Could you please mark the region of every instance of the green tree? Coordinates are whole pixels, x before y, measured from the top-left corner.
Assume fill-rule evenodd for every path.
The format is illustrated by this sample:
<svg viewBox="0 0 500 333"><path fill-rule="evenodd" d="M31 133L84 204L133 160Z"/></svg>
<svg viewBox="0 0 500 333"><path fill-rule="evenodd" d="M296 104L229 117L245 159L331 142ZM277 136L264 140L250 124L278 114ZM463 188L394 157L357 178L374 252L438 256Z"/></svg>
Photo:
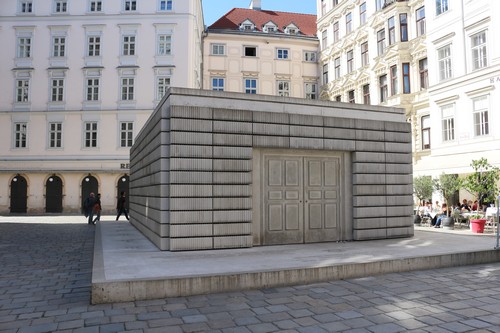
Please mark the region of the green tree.
<svg viewBox="0 0 500 333"><path fill-rule="evenodd" d="M418 176L413 178L413 191L416 197L418 198L419 202L417 210L420 206L421 202L426 199L430 199L432 196L433 188L433 184L432 177L430 176Z"/></svg>
<svg viewBox="0 0 500 333"><path fill-rule="evenodd" d="M464 183L464 187L472 194L476 196L480 206L484 204L493 203L495 202L496 194L499 194L498 182L500 178L500 172L499 168L489 164L486 158L480 158L482 159L472 161L471 166L475 172L466 176Z"/></svg>
<svg viewBox="0 0 500 333"><path fill-rule="evenodd" d="M446 174L442 173L438 179L434 179L434 188L441 193L446 202L447 208L447 216L450 216L451 211L451 207L450 205L452 198L457 191L462 187L462 181L457 174Z"/></svg>

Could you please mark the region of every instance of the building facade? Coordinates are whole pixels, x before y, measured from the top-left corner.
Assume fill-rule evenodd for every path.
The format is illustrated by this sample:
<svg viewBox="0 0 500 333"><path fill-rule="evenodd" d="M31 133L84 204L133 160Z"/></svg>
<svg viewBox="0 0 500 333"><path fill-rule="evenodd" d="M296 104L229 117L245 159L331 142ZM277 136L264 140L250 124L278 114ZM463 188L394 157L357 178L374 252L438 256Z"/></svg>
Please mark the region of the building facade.
<svg viewBox="0 0 500 333"><path fill-rule="evenodd" d="M208 27L204 40L204 66L203 85L204 89L268 95L286 96L315 99L319 99L318 82L318 40L316 34L316 15L261 10L260 1L252 1L250 9L234 8L214 23Z"/></svg>
<svg viewBox="0 0 500 333"><path fill-rule="evenodd" d="M0 7L0 39L6 47L0 55L0 71L2 91L0 95L0 130L3 134L0 144L0 212L23 213L66 212L79 212L83 201L90 192L101 192L104 211L115 210L117 193L128 188L129 152L135 137L169 86L201 88L201 78L203 18L200 0L162 0L148 1L126 0L109 1L89 0L5 0Z"/></svg>

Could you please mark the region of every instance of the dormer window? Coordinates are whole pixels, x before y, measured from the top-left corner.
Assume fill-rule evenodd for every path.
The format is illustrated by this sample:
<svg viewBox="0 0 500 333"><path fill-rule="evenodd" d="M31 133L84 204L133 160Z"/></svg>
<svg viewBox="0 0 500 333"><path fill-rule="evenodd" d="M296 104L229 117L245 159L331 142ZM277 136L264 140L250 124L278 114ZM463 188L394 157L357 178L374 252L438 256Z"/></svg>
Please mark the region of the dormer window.
<svg viewBox="0 0 500 333"><path fill-rule="evenodd" d="M240 24L240 30L243 31L254 31L255 29L255 24L249 20L246 20Z"/></svg>
<svg viewBox="0 0 500 333"><path fill-rule="evenodd" d="M295 24L292 23L285 27L284 31L286 34L295 35L299 33L299 29L298 28Z"/></svg>
<svg viewBox="0 0 500 333"><path fill-rule="evenodd" d="M262 31L268 33L274 33L278 31L278 27L271 21L270 21L263 26Z"/></svg>

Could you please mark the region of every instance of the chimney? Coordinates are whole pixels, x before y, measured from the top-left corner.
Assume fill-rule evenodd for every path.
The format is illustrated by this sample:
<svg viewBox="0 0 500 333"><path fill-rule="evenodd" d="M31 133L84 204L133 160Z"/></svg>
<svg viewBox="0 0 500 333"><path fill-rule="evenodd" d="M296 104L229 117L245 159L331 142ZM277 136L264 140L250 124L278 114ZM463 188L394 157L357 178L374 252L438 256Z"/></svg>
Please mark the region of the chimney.
<svg viewBox="0 0 500 333"><path fill-rule="evenodd" d="M250 4L249 9L257 10L261 10L261 0L251 0Z"/></svg>

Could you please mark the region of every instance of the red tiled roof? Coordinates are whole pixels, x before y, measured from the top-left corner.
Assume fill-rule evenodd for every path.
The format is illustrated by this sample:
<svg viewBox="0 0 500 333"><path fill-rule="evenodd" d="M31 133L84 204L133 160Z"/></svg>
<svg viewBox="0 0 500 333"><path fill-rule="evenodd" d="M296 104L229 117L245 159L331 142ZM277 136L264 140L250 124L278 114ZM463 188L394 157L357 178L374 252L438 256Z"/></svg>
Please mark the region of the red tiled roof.
<svg viewBox="0 0 500 333"><path fill-rule="evenodd" d="M262 31L263 25L271 21L277 25L279 32L283 32L284 27L285 27L292 23L296 25L302 34L308 36L316 36L317 32L316 21L316 15L263 10L258 10L239 8L234 8L208 27L208 30L238 30L241 23L248 19L254 23L256 27L256 31Z"/></svg>

